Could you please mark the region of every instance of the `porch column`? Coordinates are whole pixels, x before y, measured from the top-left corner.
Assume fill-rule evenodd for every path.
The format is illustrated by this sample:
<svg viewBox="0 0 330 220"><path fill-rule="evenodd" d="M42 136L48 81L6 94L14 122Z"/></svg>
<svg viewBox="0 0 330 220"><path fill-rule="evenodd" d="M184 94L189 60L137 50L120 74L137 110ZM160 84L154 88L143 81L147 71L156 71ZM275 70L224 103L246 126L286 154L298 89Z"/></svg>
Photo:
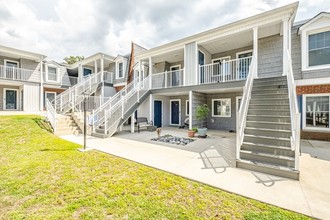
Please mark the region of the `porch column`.
<svg viewBox="0 0 330 220"><path fill-rule="evenodd" d="M254 27L253 30L253 58L255 58L254 62L256 63L256 67L255 74L254 78L258 78L258 27Z"/></svg>
<svg viewBox="0 0 330 220"><path fill-rule="evenodd" d="M134 111L133 114L131 116L131 133L134 133L134 129L135 117L134 119L135 115L134 113L135 113Z"/></svg>
<svg viewBox="0 0 330 220"><path fill-rule="evenodd" d="M82 81L83 77L82 64L79 64L78 67L78 80L79 82Z"/></svg>
<svg viewBox="0 0 330 220"><path fill-rule="evenodd" d="M283 29L283 75L284 75L288 74L286 72L288 63L287 65L287 58L288 42L288 19L283 19L282 23Z"/></svg>
<svg viewBox="0 0 330 220"><path fill-rule="evenodd" d="M149 103L150 101L149 106L149 121L153 121L153 114L154 116L153 109L153 105L154 99L152 94L150 94L149 98L150 96ZM154 121L153 124L154 126Z"/></svg>
<svg viewBox="0 0 330 220"><path fill-rule="evenodd" d="M142 64L140 59L139 62L139 80L138 78L139 82L141 82L142 74L141 75L142 69Z"/></svg>
<svg viewBox="0 0 330 220"><path fill-rule="evenodd" d="M193 107L192 109L193 103L193 95L192 91L189 91L189 129L192 129L193 125L193 121L192 119L193 113L192 111Z"/></svg>
<svg viewBox="0 0 330 220"><path fill-rule="evenodd" d="M43 111L43 95L44 97L43 92L43 81L44 83L43 74L43 57L41 57L40 60L40 96L39 101L40 99L39 105L40 111ZM21 108L23 107L22 105ZM24 94L24 91L23 92Z"/></svg>
<svg viewBox="0 0 330 220"><path fill-rule="evenodd" d="M153 88L152 87L152 74L153 70L152 65L152 59L153 58L149 57L149 89Z"/></svg>
<svg viewBox="0 0 330 220"><path fill-rule="evenodd" d="M94 72L97 73L98 71L97 65L97 61L95 59L94 64Z"/></svg>
<svg viewBox="0 0 330 220"><path fill-rule="evenodd" d="M100 66L101 70L101 81L103 81L104 77L103 79L104 71L104 56L103 54L100 60L100 64L101 68Z"/></svg>

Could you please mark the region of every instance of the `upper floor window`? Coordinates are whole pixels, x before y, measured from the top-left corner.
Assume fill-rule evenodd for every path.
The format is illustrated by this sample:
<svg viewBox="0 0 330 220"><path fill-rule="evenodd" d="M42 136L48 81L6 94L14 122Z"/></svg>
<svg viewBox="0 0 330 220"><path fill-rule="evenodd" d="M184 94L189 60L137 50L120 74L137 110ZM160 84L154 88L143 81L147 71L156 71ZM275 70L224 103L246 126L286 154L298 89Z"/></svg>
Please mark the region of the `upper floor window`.
<svg viewBox="0 0 330 220"><path fill-rule="evenodd" d="M84 68L83 71L83 73L84 77L88 76L92 74L92 70L88 68Z"/></svg>
<svg viewBox="0 0 330 220"><path fill-rule="evenodd" d="M118 65L118 78L122 78L123 76L123 62L120 62Z"/></svg>
<svg viewBox="0 0 330 220"><path fill-rule="evenodd" d="M47 80L53 81L57 81L57 68L53 67L48 67L48 75Z"/></svg>
<svg viewBox="0 0 330 220"><path fill-rule="evenodd" d="M314 66L321 65L330 64L330 31L325 31L327 32L323 32L309 35L308 41L309 45L309 52L308 50L309 56L309 66Z"/></svg>

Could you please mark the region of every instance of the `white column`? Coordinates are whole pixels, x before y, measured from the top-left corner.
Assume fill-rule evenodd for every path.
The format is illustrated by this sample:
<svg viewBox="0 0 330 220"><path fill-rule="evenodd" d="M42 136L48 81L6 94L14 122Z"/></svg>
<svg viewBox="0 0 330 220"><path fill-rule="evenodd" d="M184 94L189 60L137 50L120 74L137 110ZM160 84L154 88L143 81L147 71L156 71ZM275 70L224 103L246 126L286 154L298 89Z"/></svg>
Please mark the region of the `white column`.
<svg viewBox="0 0 330 220"><path fill-rule="evenodd" d="M193 96L192 91L189 91L189 129L192 129L193 124L191 123L193 122L192 117L193 113L192 111L193 107L192 109L193 103Z"/></svg>
<svg viewBox="0 0 330 220"><path fill-rule="evenodd" d="M104 55L102 55L102 58L100 60L101 76L101 80L103 81L104 77L103 79L104 71Z"/></svg>
<svg viewBox="0 0 330 220"><path fill-rule="evenodd" d="M284 19L282 22L283 30L283 75L286 75L287 65L287 53L286 55L288 48L288 19Z"/></svg>
<svg viewBox="0 0 330 220"><path fill-rule="evenodd" d="M258 78L258 27L254 27L253 30L253 57L255 58L254 62L256 62L255 77L256 78Z"/></svg>
<svg viewBox="0 0 330 220"><path fill-rule="evenodd" d="M153 121L153 115L154 115L153 111L153 107L154 99L152 94L150 94L149 103L149 121ZM153 123L154 125L154 122Z"/></svg>
<svg viewBox="0 0 330 220"><path fill-rule="evenodd" d="M44 81L43 76L43 57L41 57L40 60L40 98L39 96L40 104L40 111L43 111L43 98L44 94L42 93L44 93L43 84ZM23 92L24 94L24 91Z"/></svg>
<svg viewBox="0 0 330 220"><path fill-rule="evenodd" d="M97 61L95 59L94 64L94 72L97 73L98 71L97 65Z"/></svg>
<svg viewBox="0 0 330 220"><path fill-rule="evenodd" d="M139 62L139 82L143 81L141 80L142 76L141 71L142 73L142 64L140 59Z"/></svg>
<svg viewBox="0 0 330 220"><path fill-rule="evenodd" d="M83 77L82 64L79 64L78 67L78 82L82 81Z"/></svg>
<svg viewBox="0 0 330 220"><path fill-rule="evenodd" d="M153 73L152 59L153 58L149 57L149 89L153 88L152 87L152 71Z"/></svg>
<svg viewBox="0 0 330 220"><path fill-rule="evenodd" d="M135 111L131 116L131 133L134 133L135 124L134 126L135 118L135 113L134 115Z"/></svg>

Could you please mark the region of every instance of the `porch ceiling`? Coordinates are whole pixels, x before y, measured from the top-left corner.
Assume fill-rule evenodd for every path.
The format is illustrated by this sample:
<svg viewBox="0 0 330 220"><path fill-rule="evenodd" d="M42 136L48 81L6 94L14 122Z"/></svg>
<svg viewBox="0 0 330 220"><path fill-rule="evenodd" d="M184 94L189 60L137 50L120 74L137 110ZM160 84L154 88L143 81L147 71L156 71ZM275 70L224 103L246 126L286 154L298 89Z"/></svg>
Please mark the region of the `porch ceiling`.
<svg viewBox="0 0 330 220"><path fill-rule="evenodd" d="M200 44L200 45L206 49L209 53L214 54L239 48L241 48L253 45L253 31L251 30L249 31L241 32L236 34L220 38ZM269 36L276 35L281 33L281 23L277 23L275 24L269 25L267 26L259 27L258 32L258 38L264 38Z"/></svg>
<svg viewBox="0 0 330 220"><path fill-rule="evenodd" d="M166 61L170 63L178 62L184 60L184 49L178 49L180 50L175 50L168 53L165 53L151 58L153 63L157 63L161 62Z"/></svg>

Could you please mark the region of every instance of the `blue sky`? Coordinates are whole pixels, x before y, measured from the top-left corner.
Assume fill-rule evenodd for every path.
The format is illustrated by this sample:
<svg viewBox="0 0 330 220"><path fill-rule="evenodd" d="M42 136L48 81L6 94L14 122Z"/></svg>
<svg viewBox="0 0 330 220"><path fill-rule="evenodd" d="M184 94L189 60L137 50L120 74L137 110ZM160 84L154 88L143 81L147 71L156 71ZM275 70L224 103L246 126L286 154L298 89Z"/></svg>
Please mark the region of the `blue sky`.
<svg viewBox="0 0 330 220"><path fill-rule="evenodd" d="M81 55L88 56L98 52L103 52L114 56L129 53L131 40L147 48L153 47L209 29L241 19L294 2L290 0L182 0L150 0L138 1L124 0L118 1L108 0L6 0L0 0L0 44L3 45L45 54L51 59L61 62L63 57L71 55ZM299 6L296 21L303 20L314 16L322 11L330 11L330 0L301 0Z"/></svg>

